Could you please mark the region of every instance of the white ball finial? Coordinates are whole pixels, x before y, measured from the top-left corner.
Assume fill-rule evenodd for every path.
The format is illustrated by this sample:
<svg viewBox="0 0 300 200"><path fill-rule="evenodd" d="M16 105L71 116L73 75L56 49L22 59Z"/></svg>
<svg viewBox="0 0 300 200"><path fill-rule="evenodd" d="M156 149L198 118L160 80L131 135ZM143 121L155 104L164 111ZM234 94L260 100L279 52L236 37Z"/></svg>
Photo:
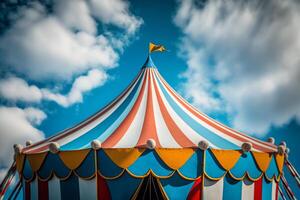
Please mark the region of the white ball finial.
<svg viewBox="0 0 300 200"><path fill-rule="evenodd" d="M26 142L26 146L29 146L33 144L34 143L30 140L29 140L27 141Z"/></svg>
<svg viewBox="0 0 300 200"><path fill-rule="evenodd" d="M285 148L287 146L285 141L281 141L280 144L281 146L282 144Z"/></svg>
<svg viewBox="0 0 300 200"><path fill-rule="evenodd" d="M148 149L154 149L156 147L156 143L154 139L148 139L146 144Z"/></svg>
<svg viewBox="0 0 300 200"><path fill-rule="evenodd" d="M267 141L272 144L275 144L275 139L273 137L269 137Z"/></svg>
<svg viewBox="0 0 300 200"><path fill-rule="evenodd" d="M49 149L51 153L55 154L59 152L60 146L57 142L51 142L49 145Z"/></svg>
<svg viewBox="0 0 300 200"><path fill-rule="evenodd" d="M22 152L23 146L20 144L14 144L13 146L15 153L16 154L20 154Z"/></svg>
<svg viewBox="0 0 300 200"><path fill-rule="evenodd" d="M290 153L290 149L288 148L287 147L285 151L287 155L288 154Z"/></svg>
<svg viewBox="0 0 300 200"><path fill-rule="evenodd" d="M252 147L252 144L250 142L246 142L244 143L243 143L241 147L243 152L245 152L243 153L247 152L251 151Z"/></svg>
<svg viewBox="0 0 300 200"><path fill-rule="evenodd" d="M207 141L203 140L202 140L198 143L198 147L202 150L203 150L203 151L208 149L209 145L209 143Z"/></svg>
<svg viewBox="0 0 300 200"><path fill-rule="evenodd" d="M95 150L97 150L101 148L101 142L98 140L93 140L91 143L91 147Z"/></svg>
<svg viewBox="0 0 300 200"><path fill-rule="evenodd" d="M281 145L278 146L277 152L281 155L283 155L285 153L286 147L285 146L281 144Z"/></svg>

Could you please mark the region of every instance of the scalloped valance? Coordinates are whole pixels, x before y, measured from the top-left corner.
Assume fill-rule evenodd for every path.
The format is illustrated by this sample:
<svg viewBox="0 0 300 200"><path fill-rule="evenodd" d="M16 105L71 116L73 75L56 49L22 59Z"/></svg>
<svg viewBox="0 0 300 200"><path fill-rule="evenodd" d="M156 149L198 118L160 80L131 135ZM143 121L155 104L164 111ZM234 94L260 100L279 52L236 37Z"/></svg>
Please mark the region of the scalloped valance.
<svg viewBox="0 0 300 200"><path fill-rule="evenodd" d="M54 175L62 179L66 179L72 171L76 175L82 178L92 178L96 173L95 168L104 179L114 179L119 177L126 171L132 176L136 178L143 178L151 172L154 176L162 179L167 178L173 175L175 171L185 180L196 180L204 174L212 180L217 180L228 174L235 180L240 180L247 176L250 180L254 181L258 179L263 175L270 181L274 179L278 181L282 172L284 156L277 153L273 153L251 152L243 153L239 150L223 150L209 149L205 151L195 148L171 149L163 148L151 150L142 148L121 148L117 149L104 149L96 150L90 149L71 151L62 151L55 154L48 152L33 154L19 154L16 159L18 172L29 182L34 176L38 176L41 180L45 180Z"/></svg>

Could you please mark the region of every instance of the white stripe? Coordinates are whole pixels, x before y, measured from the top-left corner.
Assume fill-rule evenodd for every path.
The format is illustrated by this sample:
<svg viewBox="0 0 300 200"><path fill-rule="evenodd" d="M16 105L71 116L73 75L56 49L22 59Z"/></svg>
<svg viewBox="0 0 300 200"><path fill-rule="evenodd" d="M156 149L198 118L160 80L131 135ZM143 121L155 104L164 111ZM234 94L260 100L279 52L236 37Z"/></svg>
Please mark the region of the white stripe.
<svg viewBox="0 0 300 200"><path fill-rule="evenodd" d="M249 179L245 178L242 182L242 200L253 200L254 198L254 182L250 181Z"/></svg>
<svg viewBox="0 0 300 200"><path fill-rule="evenodd" d="M272 200L278 200L276 198L276 194L277 184L275 180L275 178L272 182Z"/></svg>
<svg viewBox="0 0 300 200"><path fill-rule="evenodd" d="M146 83L143 95L141 102L140 107L139 107L135 117L134 118L128 129L118 142L114 147L115 148L127 148L132 147L136 145L140 136L143 125L145 115L146 111L147 103L147 99L148 91L147 93L148 87L148 81L146 81Z"/></svg>
<svg viewBox="0 0 300 200"><path fill-rule="evenodd" d="M158 89L158 90L163 102L164 102L166 108L170 115L176 123L177 124L179 129L183 132L185 136L191 140L195 145L197 145L199 141L206 139L200 135L191 128L188 124L183 121L181 117L178 116L178 115L169 104L159 86ZM210 143L210 147L215 148L217 147L214 144Z"/></svg>
<svg viewBox="0 0 300 200"><path fill-rule="evenodd" d="M136 82L130 90L126 94L122 99L122 100L118 102L115 106L108 111L102 115L96 120L90 124L84 127L77 132L74 133L62 139L62 141L58 142L61 146L70 142L83 135L89 131L94 128L103 121L111 115L125 100L129 95L135 86L138 82L137 80ZM145 76L143 73L143 77L140 83L141 86L142 84L143 79Z"/></svg>
<svg viewBox="0 0 300 200"><path fill-rule="evenodd" d="M55 176L54 175L50 181L49 179L48 186L49 196L49 200L60 200L61 198L60 184L60 180Z"/></svg>
<svg viewBox="0 0 300 200"><path fill-rule="evenodd" d="M236 139L231 137L216 129L209 125L205 122L201 120L188 110L183 106L182 106L180 102L179 103L172 94L166 89L166 90L169 95L178 106L188 115L202 126L207 129L213 134L215 134L221 137L225 140L238 146L241 146L242 142ZM160 81L163 86L162 80L157 80ZM210 146L212 145L212 141L210 141ZM217 144L213 144L216 146L217 146Z"/></svg>
<svg viewBox="0 0 300 200"><path fill-rule="evenodd" d="M97 139L101 141L102 142L104 142L116 129L128 115L128 114L133 107L136 102L137 99L139 94L140 94L143 84L140 84L137 91L134 95L134 96L124 110L119 116L116 120L113 121L110 125ZM99 138L104 136L105 134L106 138L104 139L99 139ZM86 147L90 145L91 144L88 144L83 147ZM149 81L146 81L146 85L147 83Z"/></svg>
<svg viewBox="0 0 300 200"><path fill-rule="evenodd" d="M222 125L218 123L214 120L208 116L200 112L195 108L179 95L177 93L173 88L169 86L169 85L163 78L156 69L156 73L163 83L164 82L167 86L168 84L168 88L170 88L176 96L177 97L181 99L183 103L193 110L197 112L197 113L205 118L209 121L217 126L222 128L225 129L233 134L241 137L245 139L246 140L250 141L254 144L256 144L259 146L270 149L271 150L275 151L277 149L274 149L274 148L264 144L262 144L256 141L252 138L249 138L245 137L243 133L236 132L234 131L230 128L224 125ZM189 114L195 117L199 120L201 121L201 120L197 118L194 114L187 111L187 113L191 113ZM172 95L170 96L174 99ZM223 134L225 133L220 132ZM235 140L237 139L232 138ZM177 100L174 101L177 102ZM212 128L214 129L213 126ZM261 150L256 150L259 151Z"/></svg>
<svg viewBox="0 0 300 200"><path fill-rule="evenodd" d="M31 200L38 200L38 178L34 178L36 179L30 183L30 194Z"/></svg>
<svg viewBox="0 0 300 200"><path fill-rule="evenodd" d="M68 136L66 136L61 139L57 141L60 145L61 146L70 142L77 138L86 133L95 127L111 115L125 100L131 92L138 82L139 79L139 77L129 91L125 94L121 100L110 109L100 116L97 119L83 127L76 132L73 133ZM33 151L38 148L42 146L44 146L57 138L58 137L53 137L55 138L51 138L51 140L41 144L35 147L28 150L29 151ZM141 80L141 84L142 83L145 76L145 73L140 73L142 74L139 76L143 76ZM57 135L60 136L61 136L61 134ZM78 126L74 127L75 128Z"/></svg>
<svg viewBox="0 0 300 200"><path fill-rule="evenodd" d="M222 200L223 196L223 178L217 181L209 180L209 179L205 177L204 180L203 196L203 200Z"/></svg>
<svg viewBox="0 0 300 200"><path fill-rule="evenodd" d="M167 148L171 148L181 147L176 141L173 137L168 128L161 113L161 111L158 102L157 96L155 90L152 75L151 78L151 82L152 96L153 108L155 123L157 135L159 142L161 145L161 147Z"/></svg>
<svg viewBox="0 0 300 200"><path fill-rule="evenodd" d="M79 187L80 199L82 200L89 199L93 200L92 199L96 200L97 198L97 189L96 178L94 178L90 180L86 180L79 178L78 177L79 183Z"/></svg>

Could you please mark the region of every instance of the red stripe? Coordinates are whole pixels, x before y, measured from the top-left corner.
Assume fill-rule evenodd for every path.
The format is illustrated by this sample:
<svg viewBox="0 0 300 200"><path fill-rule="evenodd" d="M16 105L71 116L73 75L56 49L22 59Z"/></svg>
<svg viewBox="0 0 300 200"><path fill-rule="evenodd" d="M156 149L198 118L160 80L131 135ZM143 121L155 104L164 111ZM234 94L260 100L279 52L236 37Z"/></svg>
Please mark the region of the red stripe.
<svg viewBox="0 0 300 200"><path fill-rule="evenodd" d="M23 151L23 152L30 153L35 153L43 151L47 149L48 149L48 145L44 146L40 148L35 149L31 151L29 150L37 146L47 142L50 141L56 141L69 135L73 133L87 125L91 123L97 119L103 114L107 112L109 110L121 100L125 95L133 86L143 72L145 70L141 70L139 73L127 88L115 99L106 106L99 111L97 113L81 123L74 127L66 130L53 136L54 137L50 137L45 140L43 140L32 145L24 148Z"/></svg>
<svg viewBox="0 0 300 200"><path fill-rule="evenodd" d="M262 181L263 177L260 178L260 179L254 182L254 200L261 200L262 198Z"/></svg>
<svg viewBox="0 0 300 200"><path fill-rule="evenodd" d="M279 184L275 182L276 184L275 198L275 200L278 200L278 196Z"/></svg>
<svg viewBox="0 0 300 200"><path fill-rule="evenodd" d="M202 121L203 121L211 126L216 129L224 133L225 134L237 139L242 142L248 142L248 140L242 137L245 137L252 140L270 147L273 148L275 148L274 147L267 143L265 143L238 132L231 129L229 129L237 134L235 134L225 129L228 128L228 129L230 128L226 127L220 123L212 119L208 119L208 117L203 115L201 112L201 114L195 109L194 109L186 102L181 98L179 98L179 95L175 94L175 93L160 75L157 71L157 75L165 87L179 103L194 115L199 119ZM262 151L266 151L267 152L271 150L269 149L264 147L256 144L252 144L254 148L258 149Z"/></svg>
<svg viewBox="0 0 300 200"><path fill-rule="evenodd" d="M111 198L110 196L110 192L106 182L97 172L97 199L100 200L110 200ZM113 192L117 192L119 191L115 191Z"/></svg>
<svg viewBox="0 0 300 200"><path fill-rule="evenodd" d="M112 147L116 145L118 141L122 138L132 123L140 106L143 96L145 88L147 78L148 74L146 70L145 73L145 77L143 81L141 90L136 101L133 106L131 110L125 119L124 119L119 127L104 141L102 145L104 148L108 147Z"/></svg>
<svg viewBox="0 0 300 200"><path fill-rule="evenodd" d="M8 188L11 183L14 176L11 175L9 178L9 179L6 183L2 191L0 191L0 197L2 197L4 195Z"/></svg>
<svg viewBox="0 0 300 200"><path fill-rule="evenodd" d="M79 125L65 131L47 139L42 141L23 149L24 152L29 153L35 153L44 151L48 149L49 144L46 144L46 145L30 151L30 149L31 149L41 144L48 142L48 141L51 142L59 140L77 131L96 120L97 119L102 115L112 108L113 106L119 102L132 87L138 79L144 70L141 70L140 72L128 87L122 92L120 96L119 96L106 106L97 113L89 118L85 121L80 124Z"/></svg>
<svg viewBox="0 0 300 200"><path fill-rule="evenodd" d="M152 139L155 140L156 143L156 147L160 147L161 146L158 139L156 130L156 126L154 116L153 106L152 95L152 91L153 93L151 86L151 76L149 76L148 79L148 90L147 103L145 116L143 125L142 129L141 134L138 141L137 146L140 146L145 145L148 139ZM146 70L153 70L150 68Z"/></svg>
<svg viewBox="0 0 300 200"><path fill-rule="evenodd" d="M30 183L25 181L25 200L30 200L31 198L31 194Z"/></svg>
<svg viewBox="0 0 300 200"><path fill-rule="evenodd" d="M168 128L173 137L180 146L185 147L193 147L195 146L193 142L191 142L187 136L181 131L175 122L170 115L163 102L159 92L157 84L154 78L154 85L155 91L157 98L160 110ZM153 74L152 75L153 77Z"/></svg>
<svg viewBox="0 0 300 200"><path fill-rule="evenodd" d="M198 179L194 182L194 183L190 191L189 192L187 199L188 200L201 200L202 194L202 177Z"/></svg>
<svg viewBox="0 0 300 200"><path fill-rule="evenodd" d="M48 183L49 182L45 181L38 180L38 199L47 200L48 200L48 195L49 197L48 191L49 193L48 188Z"/></svg>
<svg viewBox="0 0 300 200"><path fill-rule="evenodd" d="M191 105L184 99L174 91L162 77L157 71L157 75L161 81L172 95L174 97L182 104L184 104L184 107L188 109L191 112L197 117L201 120L211 120L206 123L214 123L220 125L218 126L222 126L220 128L224 127L226 132L227 131L226 129L230 130L235 133L239 135L250 139L257 142L270 147L273 148L275 148L275 146L270 144L256 139L248 136L242 133L236 131L216 121L203 113L200 112ZM223 130L222 128L221 130ZM205 118L202 118L203 117Z"/></svg>

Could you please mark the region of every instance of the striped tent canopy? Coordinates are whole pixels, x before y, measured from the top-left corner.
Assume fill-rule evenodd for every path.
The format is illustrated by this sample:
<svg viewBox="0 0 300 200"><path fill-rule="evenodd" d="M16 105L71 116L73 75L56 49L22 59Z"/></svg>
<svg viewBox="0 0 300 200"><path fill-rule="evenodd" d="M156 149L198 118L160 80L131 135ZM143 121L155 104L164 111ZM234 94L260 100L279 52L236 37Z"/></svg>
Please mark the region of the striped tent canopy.
<svg viewBox="0 0 300 200"><path fill-rule="evenodd" d="M155 142L157 148L174 148L197 147L199 141L204 140L208 142L210 147L216 149L240 149L242 144L249 141L253 146L253 150L265 152L277 152L277 147L271 143L263 142L231 129L210 118L197 110L174 91L162 77L149 56L146 62L140 72L125 91L108 105L91 117L74 127L38 143L24 149L24 153L37 153L47 151L50 143L55 142L59 144L61 150L73 150L86 149L91 147L91 141L96 140L100 140L102 148L124 148L141 147L145 145L150 138Z"/></svg>
<svg viewBox="0 0 300 200"><path fill-rule="evenodd" d="M101 110L86 120L73 127L37 143L26 146L16 155L17 166L24 188L24 199L31 199L232 199L278 199L278 184L281 177L284 160L284 152L271 142L264 142L234 130L216 121L199 111L191 105L172 89L159 73L150 56L149 56L136 77L126 89L114 100Z"/></svg>

